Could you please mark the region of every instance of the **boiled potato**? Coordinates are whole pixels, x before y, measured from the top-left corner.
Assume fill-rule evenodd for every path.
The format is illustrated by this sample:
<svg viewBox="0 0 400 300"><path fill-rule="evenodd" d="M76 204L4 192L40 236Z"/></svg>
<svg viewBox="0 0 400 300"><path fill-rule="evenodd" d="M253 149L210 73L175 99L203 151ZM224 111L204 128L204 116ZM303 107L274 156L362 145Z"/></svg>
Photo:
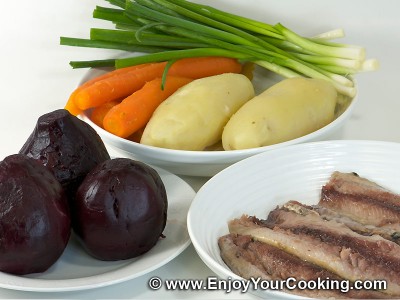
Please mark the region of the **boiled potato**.
<svg viewBox="0 0 400 300"><path fill-rule="evenodd" d="M265 146L282 142L297 138L317 130L331 122L334 118L334 114L337 97L337 93L334 87L330 82L319 79L312 79L300 77L286 79L274 85L242 106L231 118L226 125L222 135L223 148L227 150L244 149Z"/></svg>
<svg viewBox="0 0 400 300"><path fill-rule="evenodd" d="M250 80L245 76L241 74L226 73L219 75L203 78L195 80L181 88L162 103L156 110L146 126L140 142L147 145L172 149L191 150L202 150L208 146L212 145L221 140L222 131L229 119L245 102L254 97L254 89Z"/></svg>

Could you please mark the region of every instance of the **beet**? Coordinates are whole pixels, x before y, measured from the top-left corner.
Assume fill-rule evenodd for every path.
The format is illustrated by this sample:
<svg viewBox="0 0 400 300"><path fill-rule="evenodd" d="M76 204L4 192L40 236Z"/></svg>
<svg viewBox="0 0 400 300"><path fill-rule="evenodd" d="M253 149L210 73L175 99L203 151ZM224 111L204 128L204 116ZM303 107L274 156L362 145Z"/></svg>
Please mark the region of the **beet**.
<svg viewBox="0 0 400 300"><path fill-rule="evenodd" d="M38 160L52 171L67 193L68 198L73 198L78 187L88 172L100 163L110 158L106 148L100 137L90 125L74 116L64 109L59 109L52 112L42 115L38 120L34 130L25 143L19 153L24 154Z"/></svg>
<svg viewBox="0 0 400 300"><path fill-rule="evenodd" d="M162 234L166 224L168 203L165 187L158 173L151 167L143 163L125 158L115 158L104 162L89 173L79 188L76 197L76 204L74 212L76 223L74 229L82 244L89 254L100 260L117 260L126 259L138 256L148 251L155 245Z"/></svg>
<svg viewBox="0 0 400 300"><path fill-rule="evenodd" d="M0 164L0 271L21 275L46 271L61 256L67 244L71 232L70 217L66 195L61 185L50 171L36 160L20 154L15 154L5 158Z"/></svg>

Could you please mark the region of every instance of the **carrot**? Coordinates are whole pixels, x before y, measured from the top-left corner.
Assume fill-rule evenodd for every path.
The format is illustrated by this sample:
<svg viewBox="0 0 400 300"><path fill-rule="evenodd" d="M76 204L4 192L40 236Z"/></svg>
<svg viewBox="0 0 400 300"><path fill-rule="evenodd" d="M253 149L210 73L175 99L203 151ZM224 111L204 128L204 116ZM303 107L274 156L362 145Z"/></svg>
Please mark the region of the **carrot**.
<svg viewBox="0 0 400 300"><path fill-rule="evenodd" d="M141 128L145 126L151 117L154 111L158 106L161 103L181 87L192 81L192 79L182 77L168 76L163 91L161 87L162 78L156 78L146 83L142 88L123 100L121 103L111 108L104 118L103 125L106 130L118 136L125 138L129 136Z"/></svg>
<svg viewBox="0 0 400 300"><path fill-rule="evenodd" d="M235 59L223 57L195 57L193 58L187 58L176 61L171 67L168 72L168 75L177 76L181 76L189 78L196 79L220 74L225 73L241 73L242 65Z"/></svg>
<svg viewBox="0 0 400 300"><path fill-rule="evenodd" d="M75 104L82 110L98 106L106 102L118 99L123 98L142 88L145 83L160 75L165 66L158 63L153 63L145 67L122 74L113 76L100 80L89 86L78 91L75 96L74 99Z"/></svg>
<svg viewBox="0 0 400 300"><path fill-rule="evenodd" d="M65 106L64 105L64 109L68 110L72 115L76 116L83 112L82 111L82 110L75 105L75 101L74 103L72 96L71 98L71 95L67 102Z"/></svg>
<svg viewBox="0 0 400 300"><path fill-rule="evenodd" d="M91 113L90 118L95 124L102 128L103 128L103 121L105 116L109 111L111 108L120 103L120 101L116 100L108 102L107 102L93 109Z"/></svg>
<svg viewBox="0 0 400 300"><path fill-rule="evenodd" d="M80 89L73 95L75 105L82 110L98 106L106 102L125 97L140 89L146 82L158 77L161 77L167 64L166 62L160 62L147 64L142 67L125 73L112 76L99 80L88 86ZM168 75L174 76L185 77L194 79L231 72L232 73L239 73L241 70L241 65L236 59L221 57L201 57L197 58L186 58L179 60L173 64L168 71Z"/></svg>
<svg viewBox="0 0 400 300"><path fill-rule="evenodd" d="M75 98L79 91L101 80L103 80L109 78L113 76L120 75L130 72L134 70L142 68L150 64L140 64L142 65L138 65L119 69L114 70L103 74L88 80L74 90L71 94L64 108L70 112L72 114L76 116L84 111L78 107L75 102Z"/></svg>

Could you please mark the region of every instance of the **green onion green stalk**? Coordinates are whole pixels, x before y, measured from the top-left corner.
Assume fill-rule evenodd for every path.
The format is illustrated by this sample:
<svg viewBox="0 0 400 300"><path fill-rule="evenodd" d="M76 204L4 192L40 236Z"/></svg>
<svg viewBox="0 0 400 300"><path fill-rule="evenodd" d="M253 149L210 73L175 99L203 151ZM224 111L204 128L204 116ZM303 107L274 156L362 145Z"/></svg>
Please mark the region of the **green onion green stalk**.
<svg viewBox="0 0 400 300"><path fill-rule="evenodd" d="M60 37L60 44L70 46L112 49L135 53L132 57L83 61L71 61L70 65L74 68L112 67L119 68L150 62L168 61L172 63L181 58L209 56L223 56L251 62L287 78L301 76L324 79L330 81L340 93L351 97L355 96L356 92L351 76L359 72L377 70L378 62L374 59L366 59L365 49L358 46L336 43L331 40L344 36L343 30L339 29L320 34L311 38L303 37L281 24L271 25L227 12L208 6L183 0L107 0L113 7L96 6L93 12L93 17L114 23L115 29L90 28L90 39L64 37Z"/></svg>

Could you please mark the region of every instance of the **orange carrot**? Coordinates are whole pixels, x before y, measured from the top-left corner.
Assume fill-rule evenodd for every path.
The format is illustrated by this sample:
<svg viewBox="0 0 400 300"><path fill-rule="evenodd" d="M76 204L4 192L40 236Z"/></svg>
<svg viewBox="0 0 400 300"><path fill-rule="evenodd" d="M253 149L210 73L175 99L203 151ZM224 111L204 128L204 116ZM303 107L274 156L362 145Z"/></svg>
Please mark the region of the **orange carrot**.
<svg viewBox="0 0 400 300"><path fill-rule="evenodd" d="M83 112L82 111L82 110L75 105L75 101L74 103L72 96L71 98L71 95L67 102L65 106L64 105L64 109L68 110L72 115L76 116ZM74 93L70 94L73 95L73 94Z"/></svg>
<svg viewBox="0 0 400 300"><path fill-rule="evenodd" d="M224 73L241 73L242 65L235 59L223 57L196 57L192 58L188 58L179 60L174 63L170 68L167 75L180 76L189 78L196 79Z"/></svg>
<svg viewBox="0 0 400 300"><path fill-rule="evenodd" d="M101 80L109 78L113 76L120 75L130 72L134 70L142 68L148 65L149 64L140 64L142 65L138 65L119 69L114 70L103 74L88 80L74 90L71 94L64 108L70 112L72 114L76 116L76 115L80 114L83 110L78 107L75 103L75 97L78 92L83 89Z"/></svg>
<svg viewBox="0 0 400 300"><path fill-rule="evenodd" d="M103 128L103 121L105 116L111 108L120 103L122 101L115 100L113 101L107 102L93 109L91 113L90 118L95 124L102 128Z"/></svg>
<svg viewBox="0 0 400 300"><path fill-rule="evenodd" d="M148 81L160 76L165 66L158 63L154 63L143 68L134 70L123 74L113 76L97 81L85 88L80 89L74 96L74 102L79 108L83 110L101 105L103 103L125 97L140 89Z"/></svg>
<svg viewBox="0 0 400 300"><path fill-rule="evenodd" d="M98 106L106 102L125 97L140 89L146 82L162 76L167 62L160 62L158 63L151 63L137 69L125 73L112 76L99 80L88 86L80 89L73 95L73 102L79 109L84 110L89 108ZM172 65L167 74L173 76L185 77L195 79L225 73L239 73L241 70L241 65L236 59L221 57L202 57L198 58L186 58L179 60Z"/></svg>
<svg viewBox="0 0 400 300"><path fill-rule="evenodd" d="M163 91L161 87L162 78L156 78L146 83L142 88L123 100L121 103L111 108L104 118L103 125L106 130L118 136L125 138L129 136L147 124L153 113L160 103L161 103L181 87L192 81L192 79L182 77L168 76Z"/></svg>

